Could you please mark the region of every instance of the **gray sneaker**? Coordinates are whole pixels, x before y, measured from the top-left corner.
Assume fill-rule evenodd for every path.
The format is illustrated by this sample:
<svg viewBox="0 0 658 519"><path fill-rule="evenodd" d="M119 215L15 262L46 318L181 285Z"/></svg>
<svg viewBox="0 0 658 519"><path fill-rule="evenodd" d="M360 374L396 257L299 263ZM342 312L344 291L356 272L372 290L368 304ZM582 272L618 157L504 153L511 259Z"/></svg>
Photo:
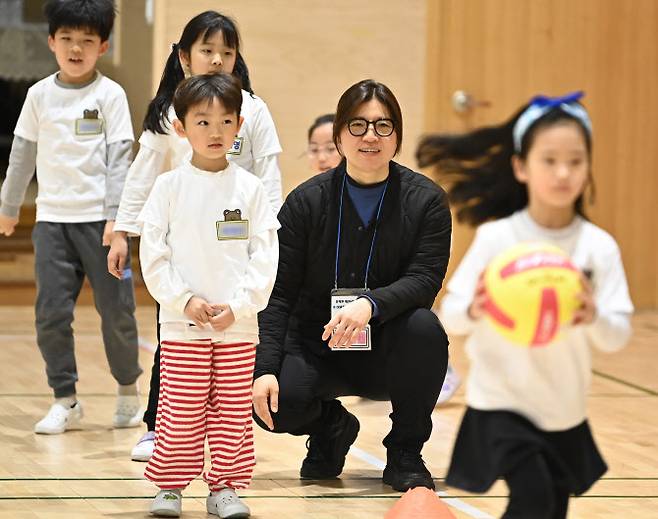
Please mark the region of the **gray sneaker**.
<svg viewBox="0 0 658 519"><path fill-rule="evenodd" d="M242 519L250 517L250 510L240 499L232 488L225 488L220 491L211 493L207 499L207 513L219 516L222 519Z"/></svg>
<svg viewBox="0 0 658 519"><path fill-rule="evenodd" d="M150 509L150 514L161 517L180 517L182 505L182 497L180 489L174 489L172 490L160 490L152 502Z"/></svg>

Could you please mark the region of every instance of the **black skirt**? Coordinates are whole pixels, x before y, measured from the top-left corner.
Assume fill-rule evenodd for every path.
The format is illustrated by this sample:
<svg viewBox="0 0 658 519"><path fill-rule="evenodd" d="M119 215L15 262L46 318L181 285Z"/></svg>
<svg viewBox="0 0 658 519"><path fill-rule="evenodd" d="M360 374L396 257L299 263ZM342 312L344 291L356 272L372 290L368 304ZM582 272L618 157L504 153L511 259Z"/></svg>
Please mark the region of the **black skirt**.
<svg viewBox="0 0 658 519"><path fill-rule="evenodd" d="M503 477L528 456L541 452L558 482L576 496L583 493L606 472L607 467L598 450L586 420L576 427L564 431L548 432L539 429L525 418L515 413L506 411L480 411L469 407L464 415L453 451L451 462L445 484L474 493L485 493L499 477Z"/></svg>

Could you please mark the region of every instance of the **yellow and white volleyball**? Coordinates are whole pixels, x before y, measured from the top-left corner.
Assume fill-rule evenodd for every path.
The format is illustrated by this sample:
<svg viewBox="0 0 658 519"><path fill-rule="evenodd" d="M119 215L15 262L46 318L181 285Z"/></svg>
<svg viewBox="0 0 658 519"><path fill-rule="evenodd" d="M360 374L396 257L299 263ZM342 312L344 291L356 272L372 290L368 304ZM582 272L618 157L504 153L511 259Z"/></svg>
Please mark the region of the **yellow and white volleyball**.
<svg viewBox="0 0 658 519"><path fill-rule="evenodd" d="M514 344L529 347L544 346L557 339L561 327L571 322L575 311L582 305L577 296L583 290L578 269L573 264L567 254L559 247L543 243L522 243L512 247L495 257L488 266L484 275L484 284L487 295L486 316L495 329L504 337Z"/></svg>

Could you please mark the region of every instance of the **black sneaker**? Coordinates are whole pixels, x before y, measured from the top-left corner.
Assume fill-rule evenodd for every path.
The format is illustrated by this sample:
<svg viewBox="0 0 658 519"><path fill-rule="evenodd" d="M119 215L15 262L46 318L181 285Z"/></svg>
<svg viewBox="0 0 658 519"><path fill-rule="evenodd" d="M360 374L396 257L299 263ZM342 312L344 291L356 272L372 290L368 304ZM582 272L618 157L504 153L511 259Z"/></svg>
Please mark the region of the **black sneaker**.
<svg viewBox="0 0 658 519"><path fill-rule="evenodd" d="M387 464L383 473L383 482L389 485L395 490L404 492L411 488L418 487L425 487L434 491L435 487L431 474L425 466L420 453L403 450L389 449L387 452Z"/></svg>
<svg viewBox="0 0 658 519"><path fill-rule="evenodd" d="M360 428L358 420L341 405L339 418L334 424L330 425L326 431L309 437L306 443L308 453L302 464L300 471L300 479L332 479L337 477L341 474L349 448L355 441Z"/></svg>

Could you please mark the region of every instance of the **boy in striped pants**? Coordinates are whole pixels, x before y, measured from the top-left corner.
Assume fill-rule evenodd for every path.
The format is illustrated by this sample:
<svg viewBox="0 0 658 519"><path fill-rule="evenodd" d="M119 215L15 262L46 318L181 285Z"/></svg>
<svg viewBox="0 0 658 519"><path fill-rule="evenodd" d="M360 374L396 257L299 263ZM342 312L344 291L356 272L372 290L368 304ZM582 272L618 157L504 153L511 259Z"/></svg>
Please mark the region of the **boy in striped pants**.
<svg viewBox="0 0 658 519"><path fill-rule="evenodd" d="M161 488L151 506L151 514L176 518L181 515L182 490L203 471L205 442L207 437L211 457L209 469L202 475L211 490L207 500L207 511L224 519L248 518L250 511L234 492L249 485L255 463L251 420L251 388L258 332L257 313L266 306L275 279L278 260L277 221L260 180L237 165L226 160L226 153L231 151L242 121L240 114L242 95L238 81L231 75L217 74L191 77L179 84L173 102L178 119L173 121L176 132L188 139L193 149L192 161L158 177L139 218L142 225L140 257L144 280L151 294L161 304L161 384L156 426L155 450L145 470L145 477Z"/></svg>

